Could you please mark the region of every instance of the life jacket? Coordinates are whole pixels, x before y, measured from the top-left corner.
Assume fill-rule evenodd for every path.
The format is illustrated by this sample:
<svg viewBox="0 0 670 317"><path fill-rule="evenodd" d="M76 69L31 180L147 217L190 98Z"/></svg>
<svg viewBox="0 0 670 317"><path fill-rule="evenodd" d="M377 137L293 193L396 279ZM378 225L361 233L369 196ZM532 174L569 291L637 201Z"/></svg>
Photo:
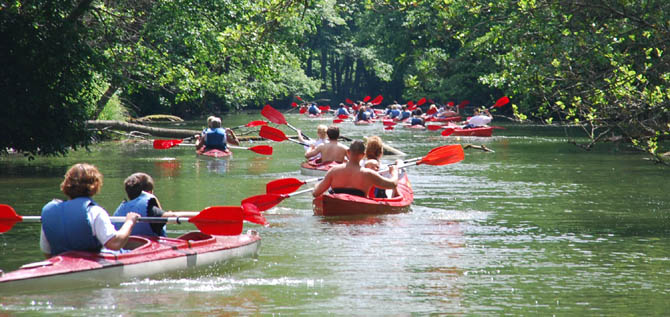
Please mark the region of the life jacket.
<svg viewBox="0 0 670 317"><path fill-rule="evenodd" d="M45 205L42 210L41 216L42 226L45 236L50 246L52 255L56 255L68 251L80 251L99 252L102 247L102 245L94 235L87 215L89 208L97 204L89 197L80 197L66 201L53 200Z"/></svg>
<svg viewBox="0 0 670 317"><path fill-rule="evenodd" d="M311 105L308 110L308 113L314 115L320 114L320 109L314 105Z"/></svg>
<svg viewBox="0 0 670 317"><path fill-rule="evenodd" d="M413 117L410 122L410 125L424 125L424 120L420 118L414 117Z"/></svg>
<svg viewBox="0 0 670 317"><path fill-rule="evenodd" d="M342 107L338 109L336 115L349 115L349 114L346 108Z"/></svg>
<svg viewBox="0 0 670 317"><path fill-rule="evenodd" d="M361 112L359 112L357 116L357 121L366 121L370 120L370 116L369 112L365 111Z"/></svg>
<svg viewBox="0 0 670 317"><path fill-rule="evenodd" d="M221 128L212 129L208 128L205 132L205 144L206 148L211 149L218 149L223 151L227 150L226 141L227 143L225 130Z"/></svg>
<svg viewBox="0 0 670 317"><path fill-rule="evenodd" d="M411 117L411 112L409 111L405 111L401 112L399 120L404 120L410 117Z"/></svg>
<svg viewBox="0 0 670 317"><path fill-rule="evenodd" d="M400 115L400 111L396 109L392 109L394 110L391 110L389 115L391 118L395 118L399 116Z"/></svg>
<svg viewBox="0 0 670 317"><path fill-rule="evenodd" d="M147 211L149 206L150 199L157 199L154 195L143 191L138 197L132 200L122 202L116 210L113 216L125 217L130 212L136 212L142 217L148 217ZM150 223L138 222L133 228L131 234L133 235L156 236L167 236L166 231L166 227L164 224L161 231L159 234L154 231ZM122 227L123 223L115 223L114 225L118 231Z"/></svg>

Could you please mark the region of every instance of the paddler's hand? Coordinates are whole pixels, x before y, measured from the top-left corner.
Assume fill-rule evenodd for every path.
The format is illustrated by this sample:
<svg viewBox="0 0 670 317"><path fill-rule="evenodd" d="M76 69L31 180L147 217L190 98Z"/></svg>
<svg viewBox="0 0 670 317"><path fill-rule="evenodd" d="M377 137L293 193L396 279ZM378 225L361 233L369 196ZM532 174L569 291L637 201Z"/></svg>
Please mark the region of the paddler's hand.
<svg viewBox="0 0 670 317"><path fill-rule="evenodd" d="M133 225L136 224L141 216L137 213L133 212L129 212L126 216L125 222L127 222L129 221L133 223Z"/></svg>

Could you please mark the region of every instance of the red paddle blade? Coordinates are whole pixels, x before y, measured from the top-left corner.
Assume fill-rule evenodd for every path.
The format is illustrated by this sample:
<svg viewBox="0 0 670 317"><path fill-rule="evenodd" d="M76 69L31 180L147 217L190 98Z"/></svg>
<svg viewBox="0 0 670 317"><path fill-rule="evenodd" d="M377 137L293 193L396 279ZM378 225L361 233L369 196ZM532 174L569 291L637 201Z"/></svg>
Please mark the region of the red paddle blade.
<svg viewBox="0 0 670 317"><path fill-rule="evenodd" d="M294 109L296 107L299 105L295 102L292 102L291 105Z"/></svg>
<svg viewBox="0 0 670 317"><path fill-rule="evenodd" d="M442 136L447 136L451 135L454 131L454 128L448 128L444 129L441 133Z"/></svg>
<svg viewBox="0 0 670 317"><path fill-rule="evenodd" d="M396 122L388 120L384 121L382 121L382 124L385 126L393 126L397 124Z"/></svg>
<svg viewBox="0 0 670 317"><path fill-rule="evenodd" d="M442 147L439 150L431 151L418 162L417 161L417 165L424 164L437 166L450 164L462 161L464 158L464 152L462 146L458 144L455 145L449 145Z"/></svg>
<svg viewBox="0 0 670 317"><path fill-rule="evenodd" d="M354 102L348 98L346 98L345 101L347 104L353 104Z"/></svg>
<svg viewBox="0 0 670 317"><path fill-rule="evenodd" d="M215 206L213 207L209 207L203 210L196 216L189 219L189 222L193 223L198 229L204 233L212 235L238 235L242 233L243 227L243 211L241 207L237 206Z"/></svg>
<svg viewBox="0 0 670 317"><path fill-rule="evenodd" d="M495 104L494 103L493 108L497 108L503 106L508 103L509 103L509 98L506 96L504 96L497 100Z"/></svg>
<svg viewBox="0 0 670 317"><path fill-rule="evenodd" d="M259 132L259 136L263 138L278 142L280 142L284 141L288 139L284 132L276 128L268 126L262 126Z"/></svg>
<svg viewBox="0 0 670 317"><path fill-rule="evenodd" d="M326 105L327 106L319 106L319 109L324 112L326 112L330 111L330 106Z"/></svg>
<svg viewBox="0 0 670 317"><path fill-rule="evenodd" d="M417 103L418 107L419 106L423 105L426 101L426 100L425 96L424 98L421 98Z"/></svg>
<svg viewBox="0 0 670 317"><path fill-rule="evenodd" d="M276 124L287 124L287 123L282 113L275 109L267 103L261 111L261 114L265 117L270 121Z"/></svg>
<svg viewBox="0 0 670 317"><path fill-rule="evenodd" d="M267 145L260 145L256 146L253 146L248 149L256 153L264 155L272 155L273 151L273 149L271 146Z"/></svg>
<svg viewBox="0 0 670 317"><path fill-rule="evenodd" d="M341 119L334 119L333 122L333 124L338 124L343 122L343 120Z"/></svg>
<svg viewBox="0 0 670 317"><path fill-rule="evenodd" d="M452 107L456 104L452 101L450 101L446 104L450 107Z"/></svg>
<svg viewBox="0 0 670 317"><path fill-rule="evenodd" d="M294 97L300 101L303 101L303 99L299 96L296 96Z"/></svg>
<svg viewBox="0 0 670 317"><path fill-rule="evenodd" d="M341 119L345 119L349 118L349 115L343 114L337 116L339 117L337 118Z"/></svg>
<svg viewBox="0 0 670 317"><path fill-rule="evenodd" d="M426 125L427 129L431 131L435 131L439 130L443 128L443 126L439 125Z"/></svg>
<svg viewBox="0 0 670 317"><path fill-rule="evenodd" d="M300 108L299 113L301 114L305 114L303 113L307 112L307 108L305 107L301 107L303 108Z"/></svg>
<svg viewBox="0 0 670 317"><path fill-rule="evenodd" d="M251 204L244 204L242 205L243 213L243 217L245 221L247 221L261 225L266 226L267 224L267 220L255 206Z"/></svg>
<svg viewBox="0 0 670 317"><path fill-rule="evenodd" d="M407 102L407 105L410 107L414 106L414 102L410 100L411 101Z"/></svg>
<svg viewBox="0 0 670 317"><path fill-rule="evenodd" d="M0 204L0 234L8 231L18 222L22 222L22 217L16 214L15 210L11 206L3 204Z"/></svg>
<svg viewBox="0 0 670 317"><path fill-rule="evenodd" d="M268 122L261 120L255 120L257 121L252 121L246 124L245 126L248 127L265 126L269 125L268 124Z"/></svg>
<svg viewBox="0 0 670 317"><path fill-rule="evenodd" d="M363 100L363 102L367 102L372 98L370 96L366 96Z"/></svg>
<svg viewBox="0 0 670 317"><path fill-rule="evenodd" d="M461 109L465 108L470 102L468 100L464 100L460 102L458 106Z"/></svg>
<svg viewBox="0 0 670 317"><path fill-rule="evenodd" d="M174 139L170 140L154 140L153 143L153 148L156 149L168 149L177 146L182 143L183 140L177 139Z"/></svg>
<svg viewBox="0 0 670 317"><path fill-rule="evenodd" d="M249 197L241 201L241 205L247 204L251 204L255 206L260 211L265 211L272 208L277 205L287 197L282 195L272 194L267 194L263 195L258 195Z"/></svg>
<svg viewBox="0 0 670 317"><path fill-rule="evenodd" d="M371 103L374 105L379 105L383 100L383 96L381 95L379 95L373 99Z"/></svg>
<svg viewBox="0 0 670 317"><path fill-rule="evenodd" d="M433 108L429 109L426 113L427 115L431 115L437 113L437 109Z"/></svg>
<svg viewBox="0 0 670 317"><path fill-rule="evenodd" d="M386 126L385 125L384 130L393 130L394 128L395 127L391 125L390 126Z"/></svg>
<svg viewBox="0 0 670 317"><path fill-rule="evenodd" d="M285 178L274 180L266 184L266 193L271 194L275 194L279 195L284 194L288 194L294 192L300 188L300 187L306 183L296 178Z"/></svg>

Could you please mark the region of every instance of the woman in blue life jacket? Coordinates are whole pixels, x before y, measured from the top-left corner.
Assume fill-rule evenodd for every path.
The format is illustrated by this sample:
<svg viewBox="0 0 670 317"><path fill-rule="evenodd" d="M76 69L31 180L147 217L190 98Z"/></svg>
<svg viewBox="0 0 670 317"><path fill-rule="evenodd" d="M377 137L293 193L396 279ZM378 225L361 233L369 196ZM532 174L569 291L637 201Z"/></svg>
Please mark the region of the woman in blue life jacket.
<svg viewBox="0 0 670 317"><path fill-rule="evenodd" d="M311 104L309 108L308 109L308 114L313 115L320 115L321 111L317 106L316 104Z"/></svg>
<svg viewBox="0 0 670 317"><path fill-rule="evenodd" d="M363 106L362 105L359 109L359 111L356 117L356 121L368 121L371 119L370 114L367 110L367 107Z"/></svg>
<svg viewBox="0 0 670 317"><path fill-rule="evenodd" d="M60 186L61 190L70 200L64 201L55 199L45 205L42 210L42 227L40 241L40 248L47 258L68 251L80 251L99 252L104 247L111 250L120 250L127 242L133 228L140 216L137 212L129 212L122 226L117 231L111 222L108 213L91 198L100 191L103 183L103 177L96 167L82 162L73 166L68 170Z"/></svg>
<svg viewBox="0 0 670 317"><path fill-rule="evenodd" d="M125 216L131 212L135 212L139 214L143 217L187 217L196 216L199 212L174 212L162 210L160 203L155 195L153 194L154 184L153 178L149 175L144 173L134 173L125 179L124 185L128 200L124 200L115 211L114 216ZM166 236L166 225L162 223L138 223L133 227L131 235L156 236ZM114 224L117 230L122 226L119 224Z"/></svg>
<svg viewBox="0 0 670 317"><path fill-rule="evenodd" d="M389 113L389 117L392 119L399 119L401 112L399 109L399 104L398 106L394 105L392 105Z"/></svg>
<svg viewBox="0 0 670 317"><path fill-rule="evenodd" d="M239 145L239 141L231 129L221 127L221 119L217 117L213 117L210 122L208 117L208 128L200 135L196 135L196 149L198 150L205 146L205 150L216 149L224 151L227 150L227 144Z"/></svg>
<svg viewBox="0 0 670 317"><path fill-rule="evenodd" d="M406 120L406 119L410 118L412 114L410 110L409 112L407 105L404 105L402 109L402 111L399 118L397 119L400 121Z"/></svg>
<svg viewBox="0 0 670 317"><path fill-rule="evenodd" d="M425 124L424 119L420 116L422 116L422 110L419 108L418 108L414 110L412 118L409 121L410 125L420 125L425 126Z"/></svg>

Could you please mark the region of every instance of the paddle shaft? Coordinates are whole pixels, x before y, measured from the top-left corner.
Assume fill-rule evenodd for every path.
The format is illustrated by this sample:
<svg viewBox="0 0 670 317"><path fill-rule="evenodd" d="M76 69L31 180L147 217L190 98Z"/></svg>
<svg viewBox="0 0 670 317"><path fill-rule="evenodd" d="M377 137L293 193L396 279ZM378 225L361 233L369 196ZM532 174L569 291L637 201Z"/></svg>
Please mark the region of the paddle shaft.
<svg viewBox="0 0 670 317"><path fill-rule="evenodd" d="M298 129L291 125L290 123L286 122L286 125L290 128L297 132L298 132ZM302 136L308 140L311 140L311 138L306 135L302 132L300 132Z"/></svg>
<svg viewBox="0 0 670 317"><path fill-rule="evenodd" d="M191 217L140 217L137 222L148 223L159 223L180 224L184 222L188 222ZM21 216L22 222L41 222L41 216ZM110 221L114 223L122 223L126 221L126 217L120 217L109 217Z"/></svg>

